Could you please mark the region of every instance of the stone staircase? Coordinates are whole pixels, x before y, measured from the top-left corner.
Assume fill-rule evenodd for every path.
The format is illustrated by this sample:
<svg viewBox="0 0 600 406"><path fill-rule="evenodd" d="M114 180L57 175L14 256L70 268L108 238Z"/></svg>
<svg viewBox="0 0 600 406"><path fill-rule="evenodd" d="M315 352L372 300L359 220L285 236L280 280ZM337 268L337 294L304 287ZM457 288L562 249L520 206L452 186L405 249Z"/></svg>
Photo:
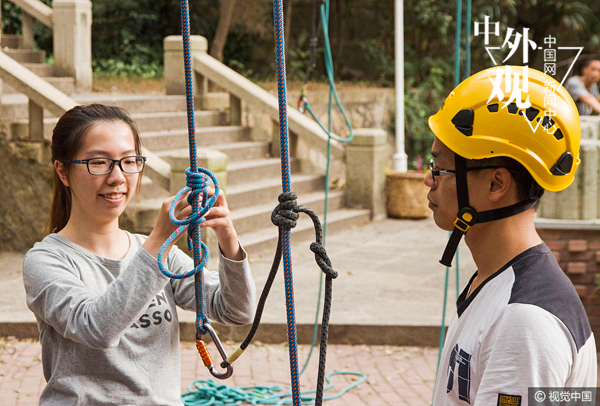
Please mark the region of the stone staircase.
<svg viewBox="0 0 600 406"><path fill-rule="evenodd" d="M250 127L229 124L229 115L226 109L218 110L199 110L195 112L197 143L197 148L208 148L220 151L227 156L227 179L225 192L233 221L241 242L251 257L255 258L264 254L271 254L275 251L277 240L277 228L270 222L270 215L277 202L277 196L282 192L280 161L278 157L271 156L271 143L264 141L252 141ZM41 52L10 49L6 52L13 57L17 55L26 67L37 73L81 104L97 102L122 107L128 111L137 124L142 136L142 143L145 148L168 163L183 156L189 158L185 96L105 94L73 94L73 79L52 77L52 65L44 65L45 56ZM133 223L132 231L146 233L151 231L162 202L173 193L164 187L164 179L159 179L152 171L147 171L143 180L138 202L131 204L126 213ZM301 171L304 166L297 158L291 157L292 188L299 196L299 204L309 205L321 218L324 211L324 174ZM0 112L2 119L8 122L12 139L28 139L28 100L25 95L16 93L5 86ZM344 191L332 190L329 196L328 232L333 232L345 230L370 220L370 210L352 210L344 208ZM293 240L314 240L315 236L310 219L303 215L292 235ZM45 140L50 140L53 128L57 121L48 111L44 111L43 130ZM1 38L3 48L18 44L18 39L5 36Z"/></svg>
<svg viewBox="0 0 600 406"><path fill-rule="evenodd" d="M37 75L43 78L49 83L64 93L69 95L75 92L75 85L74 78L70 77L59 77L55 75L54 65L50 64L46 64L46 55L45 51L21 49L20 45L21 41L20 36L3 34L0 41L3 52ZM13 94L17 92L14 89L7 85L3 85L3 94Z"/></svg>

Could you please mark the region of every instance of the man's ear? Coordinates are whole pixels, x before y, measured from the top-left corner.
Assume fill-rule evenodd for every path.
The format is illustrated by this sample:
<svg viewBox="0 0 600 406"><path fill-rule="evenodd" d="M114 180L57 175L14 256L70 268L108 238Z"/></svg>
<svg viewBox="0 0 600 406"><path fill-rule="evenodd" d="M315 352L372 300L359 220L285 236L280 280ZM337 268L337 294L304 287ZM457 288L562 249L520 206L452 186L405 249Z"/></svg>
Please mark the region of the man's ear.
<svg viewBox="0 0 600 406"><path fill-rule="evenodd" d="M58 176L63 184L67 187L69 187L69 183L67 173L66 167L65 167L64 163L57 160L54 161L54 166Z"/></svg>
<svg viewBox="0 0 600 406"><path fill-rule="evenodd" d="M505 168L501 167L494 170L492 174L490 187L489 194L490 201L497 202L507 194L511 188L515 188L514 183L509 171Z"/></svg>

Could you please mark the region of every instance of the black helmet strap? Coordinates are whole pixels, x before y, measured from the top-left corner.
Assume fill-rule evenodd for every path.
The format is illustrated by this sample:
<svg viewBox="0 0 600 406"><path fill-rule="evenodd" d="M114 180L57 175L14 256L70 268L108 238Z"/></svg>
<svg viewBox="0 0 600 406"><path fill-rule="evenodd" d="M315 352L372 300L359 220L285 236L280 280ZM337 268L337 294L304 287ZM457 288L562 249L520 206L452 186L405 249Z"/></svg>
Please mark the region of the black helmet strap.
<svg viewBox="0 0 600 406"><path fill-rule="evenodd" d="M454 222L454 227L440 262L444 265L450 267L455 254L461 239L471 226L477 223L484 223L509 217L518 214L527 210L534 206L539 199L528 199L506 207L485 211L479 213L469 205L466 159L455 153L456 182L458 205L459 209L456 220Z"/></svg>

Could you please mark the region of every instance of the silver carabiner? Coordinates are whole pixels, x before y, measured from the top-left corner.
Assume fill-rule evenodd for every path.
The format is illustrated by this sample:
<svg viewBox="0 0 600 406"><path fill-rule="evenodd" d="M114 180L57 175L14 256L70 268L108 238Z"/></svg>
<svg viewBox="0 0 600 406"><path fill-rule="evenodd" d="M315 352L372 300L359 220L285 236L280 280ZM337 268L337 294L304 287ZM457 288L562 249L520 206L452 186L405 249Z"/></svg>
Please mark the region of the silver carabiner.
<svg viewBox="0 0 600 406"><path fill-rule="evenodd" d="M209 334L215 344L220 355L224 362L227 358L227 354L223 346L216 333L212 327L209 323L203 323L203 327ZM233 368L232 365L228 364L225 372L218 372L214 366L211 358L209 365L205 360L205 366L208 368L212 376L218 379L226 379L232 376L233 372ZM205 357L202 353L198 347L202 357L204 361ZM204 344L201 340L197 340L197 346L199 341ZM207 350L205 354L208 354ZM210 355L207 356L210 358Z"/></svg>

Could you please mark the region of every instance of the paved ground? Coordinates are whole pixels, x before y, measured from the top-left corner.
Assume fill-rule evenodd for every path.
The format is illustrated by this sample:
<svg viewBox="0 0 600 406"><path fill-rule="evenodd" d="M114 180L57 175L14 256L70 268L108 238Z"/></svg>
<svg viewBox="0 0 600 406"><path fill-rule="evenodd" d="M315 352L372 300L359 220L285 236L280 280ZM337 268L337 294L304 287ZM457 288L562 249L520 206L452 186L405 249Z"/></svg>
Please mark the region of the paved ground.
<svg viewBox="0 0 600 406"><path fill-rule="evenodd" d="M359 371L367 375L367 381L338 398L324 402L330 406L382 406L386 405L403 406L427 406L431 401L437 356L437 349L417 347L331 345L328 349L327 371ZM41 348L36 340L12 340L0 339L0 406L35 406L45 384L41 367ZM263 345L259 343L250 347L236 363L233 377L223 383L230 386L243 386L256 385L289 387L289 373L287 347L283 345ZM187 392L187 385L198 379L206 379L210 377L200 359L192 342L181 343L182 373L182 392ZM316 381L317 359L313 352L310 364L301 378L301 390L313 389ZM336 393L358 378L338 375L332 377L333 388L325 392L325 396ZM299 345L300 359L305 360L309 346Z"/></svg>
<svg viewBox="0 0 600 406"><path fill-rule="evenodd" d="M331 320L332 326L332 338L339 343L361 343L426 345L435 346L437 330L441 323L445 268L438 263L449 234L438 229L432 219L422 220L386 220L328 236L326 247L334 267L340 275L334 282ZM0 253L0 336L19 335L11 331L11 323L29 323L30 339L36 336L35 318L25 304L25 294L22 282L22 266L23 254ZM310 242L293 243L294 286L297 322L309 330L315 318L320 272L309 249ZM285 325L286 317L282 269L269 296L262 321L266 324ZM250 259L257 287L261 290L271 265L272 256ZM461 286L476 269L465 245L460 250ZM456 294L454 270L452 268L446 323L448 323L454 308L454 298ZM430 328L422 340L411 340L409 336L419 328ZM182 312L179 319L190 324L194 319L194 313ZM344 330L345 326L377 326L377 329ZM347 334L361 334L360 340L351 338Z"/></svg>
<svg viewBox="0 0 600 406"><path fill-rule="evenodd" d="M431 400L437 355L435 330L423 335L423 329L438 329L442 318L442 302L446 270L438 262L448 236L446 232L440 231L430 219L416 221L385 220L328 237L327 249L334 266L341 274L334 282L334 293L331 334L332 341L342 343L384 343L410 342L420 346L364 345L330 345L327 371L355 371L367 374L368 380L339 399L328 401L326 405L379 406L429 405ZM40 360L40 346L36 340L0 339L0 406L35 405L44 384ZM280 385L287 388L289 384L289 371L286 344L259 344L251 346L237 363L234 377L228 381L228 385ZM21 273L23 254L0 253L0 336L6 336L13 324L34 325L34 318L25 305ZM319 276L319 271L308 248L309 242L293 244L293 261L297 319L307 334L314 320ZM209 374L202 365L193 344L183 342L182 347L182 392L192 380L209 378ZM280 274L268 299L263 321L282 328L285 322L285 304L282 278ZM257 286L262 287L270 267L271 257L250 258ZM475 267L464 243L460 252L460 285L464 286ZM318 359L313 355L310 365L302 379L302 389L314 389ZM454 311L455 277L452 269L446 324ZM356 378L338 376L333 378L334 387L331 392L336 392ZM300 358L305 359L309 346L300 344ZM182 314L183 322L193 320L193 314ZM265 327L262 336L278 333Z"/></svg>
<svg viewBox="0 0 600 406"><path fill-rule="evenodd" d="M445 270L438 262L448 235L435 227L433 220L403 221L389 219L328 237L326 246L334 267L341 275L334 282L332 332L337 327L348 342L355 342L360 334L364 343L376 339L395 342L399 333L420 344L418 329L422 327L440 327ZM438 349L423 347L404 347L384 345L329 345L328 371L357 371L367 374L368 380L339 399L328 401L327 405L428 405L431 399ZM40 347L38 341L6 339L0 343L0 406L35 405L44 384L40 360ZM253 345L236 364L236 370L230 385L248 385L252 384L289 386L289 372L287 348L284 344ZM0 327L6 331L6 323L33 324L34 318L25 305L21 273L23 254L0 253ZM293 244L294 279L298 322L307 326L314 322L320 270L316 266L307 242ZM182 390L195 379L209 377L191 343L182 343ZM280 274L268 299L263 322L282 326L285 322L285 304L282 278ZM272 257L250 258L258 289L264 285ZM316 380L317 358L314 354L310 365L302 379L302 389L313 389ZM467 250L461 252L461 277L464 284L474 268ZM335 392L356 378L337 376L333 378ZM305 359L309 346L300 344L301 359ZM183 320L193 320L193 314L182 314ZM453 311L452 299L449 301L448 315ZM450 290L455 292L453 275Z"/></svg>

